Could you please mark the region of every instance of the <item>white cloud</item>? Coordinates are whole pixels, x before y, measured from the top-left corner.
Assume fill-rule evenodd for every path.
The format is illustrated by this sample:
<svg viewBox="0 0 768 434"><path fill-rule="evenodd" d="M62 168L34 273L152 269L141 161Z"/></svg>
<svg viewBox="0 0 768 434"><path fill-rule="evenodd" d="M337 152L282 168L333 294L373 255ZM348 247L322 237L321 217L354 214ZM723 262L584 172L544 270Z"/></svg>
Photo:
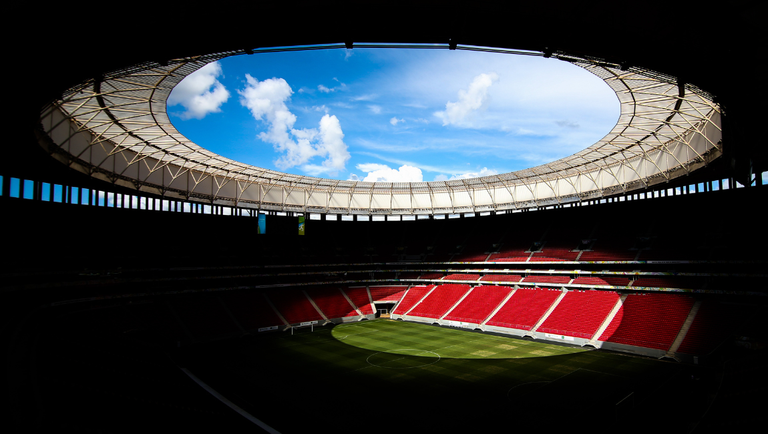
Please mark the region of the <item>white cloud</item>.
<svg viewBox="0 0 768 434"><path fill-rule="evenodd" d="M488 90L493 83L498 81L499 76L495 73L486 74L484 73L476 76L470 84L467 90L459 90L458 94L459 98L457 102L447 102L445 111L435 113L435 115L442 119L444 126L451 124L458 125L463 124L470 114L485 107L488 101Z"/></svg>
<svg viewBox="0 0 768 434"><path fill-rule="evenodd" d="M357 169L368 174L362 179L356 175L351 175L349 180L361 180L365 182L423 182L423 175L421 169L407 165L402 166L397 169L393 169L386 165L371 163L364 163L356 166Z"/></svg>
<svg viewBox="0 0 768 434"><path fill-rule="evenodd" d="M487 167L483 167L481 170L474 172L465 172L451 177L450 180L454 180L475 178L479 177L495 175L499 173L493 169L488 169ZM440 180L446 180L445 178Z"/></svg>
<svg viewBox="0 0 768 434"><path fill-rule="evenodd" d="M230 94L223 84L216 79L222 74L222 68L217 61L206 65L183 79L172 91L168 99L168 106L182 105L186 110L178 115L183 119L201 119L210 113L219 112L222 104L228 100Z"/></svg>
<svg viewBox="0 0 768 434"><path fill-rule="evenodd" d="M350 98L350 100L354 102L361 101L371 101L379 97L378 96L377 94L363 94L365 95L361 95L354 97Z"/></svg>
<svg viewBox="0 0 768 434"><path fill-rule="evenodd" d="M318 85L318 90L323 93L330 93L346 89L346 84L341 82L335 77L334 76L333 80L340 84L336 87L330 88L322 84Z"/></svg>
<svg viewBox="0 0 768 434"><path fill-rule="evenodd" d="M399 123L405 122L405 120L403 119L399 119L396 117L392 117L390 120L390 124L394 126L395 126Z"/></svg>
<svg viewBox="0 0 768 434"><path fill-rule="evenodd" d="M369 105L368 108L375 114L380 114L382 110L382 107L378 105Z"/></svg>
<svg viewBox="0 0 768 434"><path fill-rule="evenodd" d="M283 154L274 163L281 170L299 166L310 174L333 173L343 169L350 156L347 146L343 140L344 135L337 117L326 113L319 122L319 129L293 129L297 118L287 107L286 102L293 92L287 82L281 78L274 78L260 81L246 74L247 85L245 89L239 91L241 104L249 109L254 119L266 121L269 126L268 130L257 135L262 140L272 144L277 151ZM320 165L308 163L314 157L326 157Z"/></svg>

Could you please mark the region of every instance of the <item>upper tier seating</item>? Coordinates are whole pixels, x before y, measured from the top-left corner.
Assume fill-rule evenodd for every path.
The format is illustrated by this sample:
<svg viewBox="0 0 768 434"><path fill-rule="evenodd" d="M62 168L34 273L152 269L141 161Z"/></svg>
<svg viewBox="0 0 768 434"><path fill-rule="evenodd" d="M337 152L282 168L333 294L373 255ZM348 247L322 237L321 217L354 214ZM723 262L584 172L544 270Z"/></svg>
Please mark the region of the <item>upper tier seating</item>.
<svg viewBox="0 0 768 434"><path fill-rule="evenodd" d="M605 279L601 277L587 276L579 276L573 280L572 284L585 285L610 285Z"/></svg>
<svg viewBox="0 0 768 434"><path fill-rule="evenodd" d="M489 262L527 262L529 258L528 256L515 256L511 257L503 257L493 258L489 259Z"/></svg>
<svg viewBox="0 0 768 434"><path fill-rule="evenodd" d="M523 276L519 275L509 274L488 274L481 277L479 281L498 282L520 282Z"/></svg>
<svg viewBox="0 0 768 434"><path fill-rule="evenodd" d="M545 275L530 275L525 277L522 281L524 282L533 283L558 284L568 284L571 280L570 276L554 275L555 276Z"/></svg>
<svg viewBox="0 0 768 434"><path fill-rule="evenodd" d="M434 280L442 279L444 275L443 273L425 273L421 275L420 274L419 279L423 279Z"/></svg>
<svg viewBox="0 0 768 434"><path fill-rule="evenodd" d="M399 279L418 279L420 274L419 272L400 272L398 276Z"/></svg>
<svg viewBox="0 0 768 434"><path fill-rule="evenodd" d="M539 254L535 254L537 255L533 255L529 258L528 262L562 262L566 261L566 259L555 257L543 256Z"/></svg>
<svg viewBox="0 0 768 434"><path fill-rule="evenodd" d="M450 274L445 276L442 280L457 280L476 281L480 278L480 274Z"/></svg>
<svg viewBox="0 0 768 434"><path fill-rule="evenodd" d="M684 276L667 276L651 277L641 276L633 282L632 287L654 287L675 288L698 289L703 287L705 282L703 278Z"/></svg>
<svg viewBox="0 0 768 434"><path fill-rule="evenodd" d="M499 249L499 251L491 254L487 260L491 262L500 261L504 258L523 258L527 259L530 254L531 253L527 251L532 241L525 239L509 239L504 242Z"/></svg>
<svg viewBox="0 0 768 434"><path fill-rule="evenodd" d="M538 257L553 258L560 261L575 261L580 252L578 251L573 251L573 246L569 247L559 246L551 241L545 244L540 253L534 255L531 259L531 261L535 260L539 261L543 260Z"/></svg>
<svg viewBox="0 0 768 434"><path fill-rule="evenodd" d="M637 251L630 250L625 248L605 247L604 245L600 245L600 247L595 247L594 250L588 251L583 251L578 261L633 261L637 255Z"/></svg>
<svg viewBox="0 0 768 434"><path fill-rule="evenodd" d="M600 279L602 279L612 286L630 286L631 281L629 277L619 277L605 276Z"/></svg>

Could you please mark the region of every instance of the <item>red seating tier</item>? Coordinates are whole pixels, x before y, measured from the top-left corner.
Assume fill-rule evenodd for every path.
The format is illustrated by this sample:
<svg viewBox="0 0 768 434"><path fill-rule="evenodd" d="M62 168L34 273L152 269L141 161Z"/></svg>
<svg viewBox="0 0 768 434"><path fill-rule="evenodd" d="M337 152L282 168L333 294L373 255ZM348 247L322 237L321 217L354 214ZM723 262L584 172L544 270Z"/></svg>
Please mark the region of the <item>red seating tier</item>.
<svg viewBox="0 0 768 434"><path fill-rule="evenodd" d="M582 276L575 278L572 284L585 285L610 285L607 281L600 277L586 276Z"/></svg>
<svg viewBox="0 0 768 434"><path fill-rule="evenodd" d="M408 286L372 286L368 288L370 289L371 297L374 302L398 302L402 297L404 293Z"/></svg>
<svg viewBox="0 0 768 434"><path fill-rule="evenodd" d="M444 319L448 320L468 322L472 322L480 324L484 321L510 292L511 288L503 286L478 286L473 288L469 295L462 300Z"/></svg>
<svg viewBox="0 0 768 434"><path fill-rule="evenodd" d="M443 315L469 290L470 286L465 284L445 284L439 286L433 291L417 306L407 315L410 315L431 318L439 318Z"/></svg>
<svg viewBox="0 0 768 434"><path fill-rule="evenodd" d="M408 290L392 312L392 314L404 314L415 304L424 297L425 294L435 286L414 286Z"/></svg>
<svg viewBox="0 0 768 434"><path fill-rule="evenodd" d="M524 278L523 282L542 283L563 284L568 284L571 280L570 276L561 276L539 275L529 275Z"/></svg>
<svg viewBox="0 0 768 434"><path fill-rule="evenodd" d="M568 260L566 259L554 257L548 257L539 255L535 255L530 257L529 262L563 262Z"/></svg>
<svg viewBox="0 0 768 434"><path fill-rule="evenodd" d="M569 291L555 309L536 331L584 338L588 339L592 337L613 308L619 298L617 293L609 291Z"/></svg>
<svg viewBox="0 0 768 434"><path fill-rule="evenodd" d="M597 249L593 251L583 251L578 261L630 261L634 260L637 254L637 251L626 249Z"/></svg>
<svg viewBox="0 0 768 434"><path fill-rule="evenodd" d="M486 324L490 325L520 329L525 330L530 330L559 296L562 293L558 290L533 288L519 288L512 296Z"/></svg>
<svg viewBox="0 0 768 434"><path fill-rule="evenodd" d="M342 290L360 311L365 315L374 313L373 307L369 298L367 289L364 287L357 287L353 288L346 288Z"/></svg>
<svg viewBox="0 0 768 434"><path fill-rule="evenodd" d="M445 276L442 280L460 280L475 281L479 279L481 275L477 274L450 274Z"/></svg>
<svg viewBox="0 0 768 434"><path fill-rule="evenodd" d="M522 280L522 275L502 274L489 274L484 276L479 280L483 281L496 282L518 282Z"/></svg>
<svg viewBox="0 0 768 434"><path fill-rule="evenodd" d="M295 324L307 321L319 321L323 319L301 290L290 288L284 288L286 289L274 290L267 293L269 299L281 315L291 324Z"/></svg>
<svg viewBox="0 0 768 434"><path fill-rule="evenodd" d="M527 262L528 260L528 256L524 256L502 257L493 257L493 256L487 261L492 262Z"/></svg>
<svg viewBox="0 0 768 434"><path fill-rule="evenodd" d="M540 255L551 258L556 258L560 260L573 261L575 260L579 253L579 251L570 251L573 249L562 247L557 247L546 244L539 255ZM534 257L538 256L538 255L534 255Z"/></svg>
<svg viewBox="0 0 768 434"><path fill-rule="evenodd" d="M420 274L419 279L426 279L435 280L440 279L445 275L442 273L425 273L421 275Z"/></svg>
<svg viewBox="0 0 768 434"><path fill-rule="evenodd" d="M694 301L688 295L647 293L649 294L631 294L627 296L622 307L607 328L598 339L604 341L664 350L669 349L689 313Z"/></svg>
<svg viewBox="0 0 768 434"><path fill-rule="evenodd" d="M703 301L683 341L677 351L683 353L695 355L704 355L708 354L727 338L749 309L741 305L727 304L710 301Z"/></svg>
<svg viewBox="0 0 768 434"><path fill-rule="evenodd" d="M359 315L349 303L340 290L334 287L326 288L311 288L306 290L307 294L328 319Z"/></svg>

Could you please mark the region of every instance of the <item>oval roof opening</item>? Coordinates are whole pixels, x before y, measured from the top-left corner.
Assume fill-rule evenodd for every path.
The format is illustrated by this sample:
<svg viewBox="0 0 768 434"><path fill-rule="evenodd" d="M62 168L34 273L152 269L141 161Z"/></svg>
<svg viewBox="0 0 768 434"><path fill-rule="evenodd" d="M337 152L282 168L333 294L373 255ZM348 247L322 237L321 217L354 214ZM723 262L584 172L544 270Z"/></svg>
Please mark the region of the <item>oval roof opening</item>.
<svg viewBox="0 0 768 434"><path fill-rule="evenodd" d="M604 137L615 125L621 112L616 93L602 79L571 63L528 53L506 53L422 48L362 48L264 52L249 56L232 56L206 65L177 84L168 100L168 112L175 127L190 140L216 154L251 165L291 174L343 180L375 182L415 182L463 179L507 173L548 163L581 151Z"/></svg>

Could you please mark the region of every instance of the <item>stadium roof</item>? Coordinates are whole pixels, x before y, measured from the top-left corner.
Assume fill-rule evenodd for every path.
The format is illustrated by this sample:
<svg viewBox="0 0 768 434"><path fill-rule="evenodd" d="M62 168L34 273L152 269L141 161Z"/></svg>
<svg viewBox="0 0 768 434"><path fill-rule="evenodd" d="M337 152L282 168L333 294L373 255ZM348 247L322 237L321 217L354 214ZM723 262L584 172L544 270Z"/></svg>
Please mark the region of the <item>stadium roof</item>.
<svg viewBox="0 0 768 434"><path fill-rule="evenodd" d="M760 44L759 5L746 2L717 3L716 8L702 8L700 2L674 2L655 15L643 14L632 4L602 3L553 5L500 2L491 0L442 2L414 1L361 2L344 0L327 3L305 2L237 4L237 13L216 14L227 6L219 3L204 18L198 8L180 8L177 3L153 3L152 14L85 0L76 7L55 4L16 14L23 23L14 33L17 41L34 41L47 34L45 44L18 43L9 45L13 82L5 91L10 93L9 142L18 146L5 146L0 163L4 176L83 184L80 173L65 168L76 167L85 173L131 189L208 202L299 210L306 199L308 212L378 212L427 213L528 206L628 191L685 174L721 154L717 164L708 166L748 186L754 170L768 169L768 151L753 128L763 123L758 87L751 84L750 61ZM666 126L664 122L675 106L661 106L632 86L632 95L648 99L635 106L647 112L633 118L634 132L610 132L621 141L600 141L606 146L589 149L550 165L488 179L438 183L373 185L298 177L264 170L255 172L270 180L254 189L247 176L221 184L218 175L242 164L214 157L178 162L191 153L205 156L181 139L174 145L153 142L150 154L127 161L135 172L108 169L106 162L79 152L80 162L59 154L65 166L46 156L60 147L37 146L41 108L68 95L65 91L81 84L126 85L104 81L137 65L163 78L163 88L155 89L151 116L170 126L159 98L174 81L218 57L274 47L292 47L304 44L359 44L365 41L384 44L413 43L526 50L571 59L606 75L617 74L609 85L621 87L620 76L627 84L631 74L670 85L649 89L672 102L684 89L683 105L708 106L714 111L673 117ZM703 124L718 129L722 123L722 147L705 131L712 144L693 141L689 135L674 147L669 139L694 118L709 120ZM131 140L156 139L128 121L123 142L132 147L119 153L122 159L138 147ZM650 158L651 141L644 146L628 146L631 141L652 133L661 124L663 133L656 132L657 159ZM204 176L209 190L182 188L179 176L188 176L192 184ZM170 154L150 166L164 146L188 153ZM698 155L674 169L672 159L686 153ZM260 202L237 191L248 185L247 194L257 190L264 196ZM217 165L192 175L194 166L215 161ZM97 114L125 116L116 106ZM90 104L112 99L105 93L91 98ZM590 171L592 160L605 163L601 171ZM571 173L578 178L552 178L553 174ZM145 93L151 82L140 81ZM178 75L168 74L172 68L179 68ZM661 169L654 178L655 162Z"/></svg>
<svg viewBox="0 0 768 434"><path fill-rule="evenodd" d="M164 63L150 62L107 73L70 89L43 111L41 118L44 131L59 149L54 155L63 162L96 178L176 198L266 210L350 214L428 214L496 211L565 203L629 192L685 175L722 155L720 109L712 96L690 84L678 82L675 77L639 68L563 53L524 52L492 47L429 45L433 48L505 52L509 54L548 56L577 65L598 76L617 93L622 112L616 125L603 139L584 150L563 159L521 171L462 180L404 183L344 181L293 175L247 165L219 156L193 143L177 131L166 112L166 101L175 85L205 64L225 57L269 51L345 48L345 44L232 51L171 60ZM396 44L361 44L367 48L404 46Z"/></svg>

